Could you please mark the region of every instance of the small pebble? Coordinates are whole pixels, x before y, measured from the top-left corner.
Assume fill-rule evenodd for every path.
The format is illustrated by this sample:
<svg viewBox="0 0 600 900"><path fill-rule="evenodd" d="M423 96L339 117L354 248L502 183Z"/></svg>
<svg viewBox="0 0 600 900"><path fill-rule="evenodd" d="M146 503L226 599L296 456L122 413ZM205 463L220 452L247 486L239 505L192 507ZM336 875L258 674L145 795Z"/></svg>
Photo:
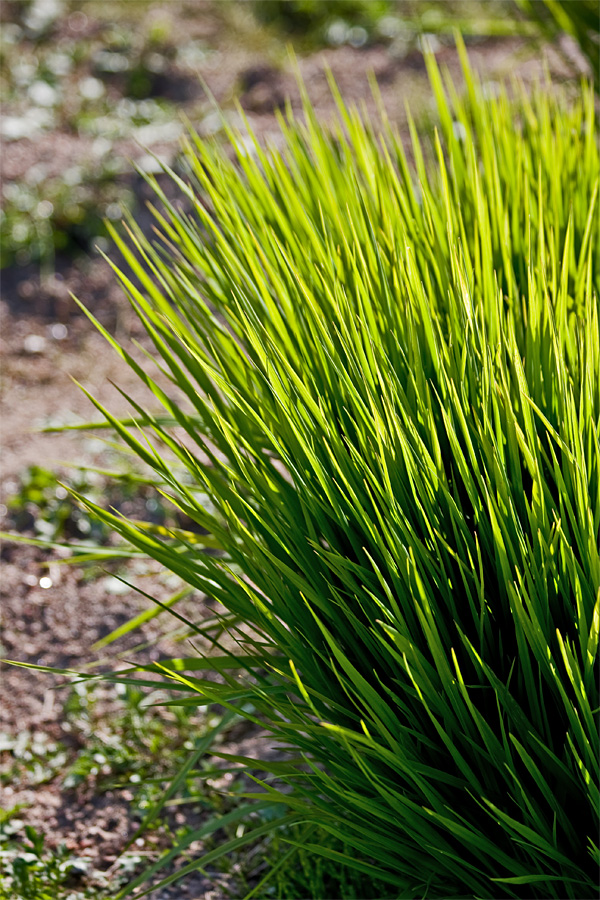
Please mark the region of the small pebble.
<svg viewBox="0 0 600 900"><path fill-rule="evenodd" d="M68 333L68 329L64 324L60 323L56 323L51 326L50 330L52 337L56 340L63 340L67 337Z"/></svg>
<svg viewBox="0 0 600 900"><path fill-rule="evenodd" d="M25 336L23 344L24 351L29 354L38 354L43 353L46 345L46 342L43 336L32 334Z"/></svg>
<svg viewBox="0 0 600 900"><path fill-rule="evenodd" d="M47 107L53 106L57 102L58 92L50 85L43 80L33 82L28 91L28 95L32 102L38 106Z"/></svg>
<svg viewBox="0 0 600 900"><path fill-rule="evenodd" d="M103 96L104 92L104 84L98 79L90 76L83 79L79 82L79 92L84 99L91 100L96 100Z"/></svg>

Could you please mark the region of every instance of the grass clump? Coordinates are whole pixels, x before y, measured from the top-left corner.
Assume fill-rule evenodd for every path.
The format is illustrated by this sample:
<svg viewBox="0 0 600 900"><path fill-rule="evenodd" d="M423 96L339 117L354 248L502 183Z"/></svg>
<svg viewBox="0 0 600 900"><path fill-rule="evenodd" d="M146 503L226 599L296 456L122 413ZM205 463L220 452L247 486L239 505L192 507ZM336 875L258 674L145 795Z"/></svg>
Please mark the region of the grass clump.
<svg viewBox="0 0 600 900"><path fill-rule="evenodd" d="M311 839L328 851L334 851L332 856L318 855L302 846L302 826L294 826L273 835L268 842L263 859L263 868L267 873L262 886L246 896L261 898L276 898L280 900L297 900L301 898L333 898L337 900L380 900L397 897L397 889L370 874L362 873L343 862L343 856L350 850L343 841L334 839L324 830L318 829Z"/></svg>
<svg viewBox="0 0 600 900"><path fill-rule="evenodd" d="M115 236L128 266L119 276L154 345L167 389L113 342L165 410L158 415L132 401L136 420L106 419L123 441L154 470L157 488L198 525L198 531L155 530L88 504L129 542L226 606L222 623L241 646L212 660L193 657L144 667L176 688L182 704L220 702L264 723L290 753L289 762L260 763L292 789L282 795L266 783L256 802L281 802L291 811L274 824L301 825L304 849L394 884L399 897L579 898L597 896L598 639L600 606L600 328L597 194L599 162L592 90L584 85L571 103L549 86L486 97L461 49L467 82L464 100L427 58L441 124L430 147L411 125L410 153L385 119L380 130L339 101L339 119L329 130L319 124L307 99L302 118L282 120L283 150L270 152L229 132L236 159L192 135L187 148L191 182L177 180L190 212L172 205L150 177L163 209L155 215L164 241L152 245L133 224L129 243ZM337 851L314 837L317 827L344 846ZM181 869L180 876L217 858L215 851ZM267 823L226 846L259 837L274 825ZM221 672L221 683L202 675L207 667Z"/></svg>

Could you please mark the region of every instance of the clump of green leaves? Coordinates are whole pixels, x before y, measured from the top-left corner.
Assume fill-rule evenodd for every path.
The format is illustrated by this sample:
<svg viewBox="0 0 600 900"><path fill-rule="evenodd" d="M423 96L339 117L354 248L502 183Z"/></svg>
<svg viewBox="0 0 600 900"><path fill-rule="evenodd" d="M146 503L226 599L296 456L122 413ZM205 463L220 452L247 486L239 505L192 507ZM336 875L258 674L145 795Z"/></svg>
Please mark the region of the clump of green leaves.
<svg viewBox="0 0 600 900"><path fill-rule="evenodd" d="M0 850L0 896L1 900L60 900L67 897L73 900L84 900L92 895L81 883L85 876L89 866L89 859L74 857L63 844L54 850L46 849L44 836L31 826L25 826L26 841L22 843L19 851L9 850ZM109 896L105 891L93 889L93 896L97 900Z"/></svg>
<svg viewBox="0 0 600 900"><path fill-rule="evenodd" d="M67 756L64 746L52 740L43 732L34 732L22 731L14 736L0 732L0 784L18 783L22 785L38 785L51 781L66 764Z"/></svg>
<svg viewBox="0 0 600 900"><path fill-rule="evenodd" d="M54 847L50 846L43 834L33 827L13 818L14 810L0 810L0 900L110 900L140 863L139 855L125 854L121 857L118 865L107 874L93 868L91 857L79 856L69 850L64 843ZM21 838L12 832L17 829L23 833Z"/></svg>
<svg viewBox="0 0 600 900"><path fill-rule="evenodd" d="M41 466L34 465L27 468L20 478L16 491L7 499L7 509L15 527L20 530L33 530L35 534L51 540L78 536L97 540L107 539L107 530L100 521L76 504L66 488L59 481L55 473ZM99 479L91 474L82 474L73 480L72 485L87 495L92 490L97 499L100 495L98 483ZM93 491L92 481L96 481L96 491Z"/></svg>
<svg viewBox="0 0 600 900"><path fill-rule="evenodd" d="M167 711L152 709L153 705L165 699L162 692L149 695L134 686L118 685L118 700L100 713L98 707L96 693L87 683L81 682L74 685L65 704L65 718L73 735L82 746L64 773L63 784L64 788L72 788L89 779L94 779L98 791L108 790L118 784L129 783L133 788L143 787L136 797L136 805L141 812L149 806L152 793L158 793L162 782L172 770L172 760L187 756L193 746L192 733L194 725L198 729L198 720L189 721L194 710L177 707Z"/></svg>
<svg viewBox="0 0 600 900"><path fill-rule="evenodd" d="M7 498L8 515L14 527L21 531L32 531L41 538L52 541L73 538L97 545L109 542L111 531L96 515L90 515L88 509L80 504L62 483L56 473L41 466L34 465L28 467L20 477L16 491ZM122 511L129 515L136 514L151 527L162 526L172 513L171 507L164 503L146 479L131 472L122 473L117 480L106 478L101 472L82 469L70 477L70 486L79 494L95 502L100 502L116 511Z"/></svg>
<svg viewBox="0 0 600 900"><path fill-rule="evenodd" d="M115 179L120 170L119 161L107 158L80 166L73 166L59 176L47 176L42 165L31 171L25 181L6 184L3 189L4 208L0 217L0 239L2 243L2 267L15 263L22 265L54 258L55 253L75 254L90 250L95 239L106 235L104 218L119 218L123 209L132 206L132 193Z"/></svg>
<svg viewBox="0 0 600 900"><path fill-rule="evenodd" d="M289 751L289 761L260 765L291 788L284 794L265 782L255 805L277 802L289 811L276 825L307 824L301 843L313 852L394 884L402 897L596 897L597 862L598 642L600 615L600 284L597 202L600 167L592 90L585 84L571 101L545 84L528 95L517 85L490 98L471 73L461 44L467 89L464 98L427 57L441 125L430 147L410 124L412 166L399 135L385 119L379 128L339 101L339 120L325 129L306 98L302 119L281 120L283 150L267 150L229 130L235 162L215 144L191 137L187 149L191 182L175 178L193 213L171 205L156 181L149 179L163 208L155 214L164 243L153 244L132 224L129 243L114 235L135 280L118 274L151 339L167 390L106 334L164 409L159 415L131 400L136 420L119 421L104 409L110 427L156 474L156 487L202 529L200 534L154 531L88 503L121 537L227 607L213 640L226 628L242 647L206 659L194 656L141 668L173 686L182 705L213 701L263 723ZM179 877L273 828L268 822L180 869ZM345 844L342 852L315 840L316 827Z"/></svg>

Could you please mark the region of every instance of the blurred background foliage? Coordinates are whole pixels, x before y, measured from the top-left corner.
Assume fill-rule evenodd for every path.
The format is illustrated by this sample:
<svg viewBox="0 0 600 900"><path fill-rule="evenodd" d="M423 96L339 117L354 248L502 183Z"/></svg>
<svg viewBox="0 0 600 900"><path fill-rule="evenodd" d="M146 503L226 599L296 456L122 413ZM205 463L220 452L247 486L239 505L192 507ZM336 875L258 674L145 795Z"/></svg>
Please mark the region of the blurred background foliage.
<svg viewBox="0 0 600 900"><path fill-rule="evenodd" d="M550 40L555 40L558 35L565 33L573 38L587 59L596 82L600 73L600 4L595 0L517 0L521 9L533 22L537 23Z"/></svg>

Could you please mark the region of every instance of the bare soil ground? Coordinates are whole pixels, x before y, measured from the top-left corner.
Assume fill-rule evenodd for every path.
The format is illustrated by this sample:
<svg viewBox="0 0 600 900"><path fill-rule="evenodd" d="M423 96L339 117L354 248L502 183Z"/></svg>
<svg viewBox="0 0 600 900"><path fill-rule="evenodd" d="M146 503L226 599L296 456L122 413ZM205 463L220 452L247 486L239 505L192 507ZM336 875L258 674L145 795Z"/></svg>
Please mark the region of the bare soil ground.
<svg viewBox="0 0 600 900"><path fill-rule="evenodd" d="M107 452L103 445L82 433L44 434L38 430L46 424L94 418L98 415L72 379L77 379L116 414L128 414L127 404L111 383L138 398L144 395L128 367L114 354L70 299L70 291L82 299L111 331L126 339L141 337L141 331L122 296L108 265L98 255L74 260L57 258L53 271L42 273L33 265L2 271L2 378L0 408L3 442L1 500L7 528L14 524L5 506L23 471L33 463L62 472L64 462L102 465ZM80 669L93 659L91 645L148 604L133 592L110 592L110 573L90 577L82 568L57 566L58 554L5 541L2 551L2 656L39 665ZM251 124L261 137L278 138L274 111L289 94L296 109L299 102L293 71L280 47L254 36L249 24L242 43L213 4L174 2L149 4L144 16L166 14L172 20L174 44L201 39L213 52L197 68L219 103L231 108L232 97L239 96ZM112 866L137 825L130 810L131 790L120 788L97 794L92 780L75 789L65 790L58 773L41 784L4 784L2 807L26 804L19 816L46 834L50 847L64 840L75 853L90 856L101 871ZM367 75L375 73L390 117L403 127L407 100L417 113L433 109L422 58L417 51L395 57L386 46L376 44L359 49L348 46L315 50L299 60L300 71L320 117L331 118L334 109L325 71L331 67L344 99L373 107ZM52 690L56 680L43 673L3 666L0 730L9 735L40 732L76 751L72 732L65 723L62 693ZM57 173L90 152L90 138L58 129L3 144L0 169L4 182L17 182L41 161ZM475 42L470 48L471 63L492 80L516 73L527 82L540 75L541 61L537 52L517 39ZM192 124L209 131L209 112L198 122L198 97L206 99L197 82L175 70L163 72L163 94L174 96L177 108L192 114ZM159 897L221 897L224 889L199 876ZM156 567L147 567L143 573L130 567L128 575L164 601L172 589ZM266 753L255 734L241 732L228 738L231 745ZM134 640L157 641L166 623L161 617L146 625ZM457 55L449 45L440 46L439 59L459 78ZM143 653L151 660L174 651L168 640L159 640ZM136 158L143 152L128 139L115 144L113 153ZM170 838L163 833L141 844L140 853L150 855ZM186 600L190 613L200 619L209 613L201 596ZM170 160L176 155L177 141L164 141L151 148ZM99 24L94 14L97 4L85 4L85 26L92 35ZM204 813L182 809L175 824L198 822ZM566 71L560 57L551 51L552 68L560 75ZM58 22L58 33L69 38L69 16ZM40 587L40 578L49 574L52 582L49 588ZM131 183L138 192L141 185L132 175Z"/></svg>

